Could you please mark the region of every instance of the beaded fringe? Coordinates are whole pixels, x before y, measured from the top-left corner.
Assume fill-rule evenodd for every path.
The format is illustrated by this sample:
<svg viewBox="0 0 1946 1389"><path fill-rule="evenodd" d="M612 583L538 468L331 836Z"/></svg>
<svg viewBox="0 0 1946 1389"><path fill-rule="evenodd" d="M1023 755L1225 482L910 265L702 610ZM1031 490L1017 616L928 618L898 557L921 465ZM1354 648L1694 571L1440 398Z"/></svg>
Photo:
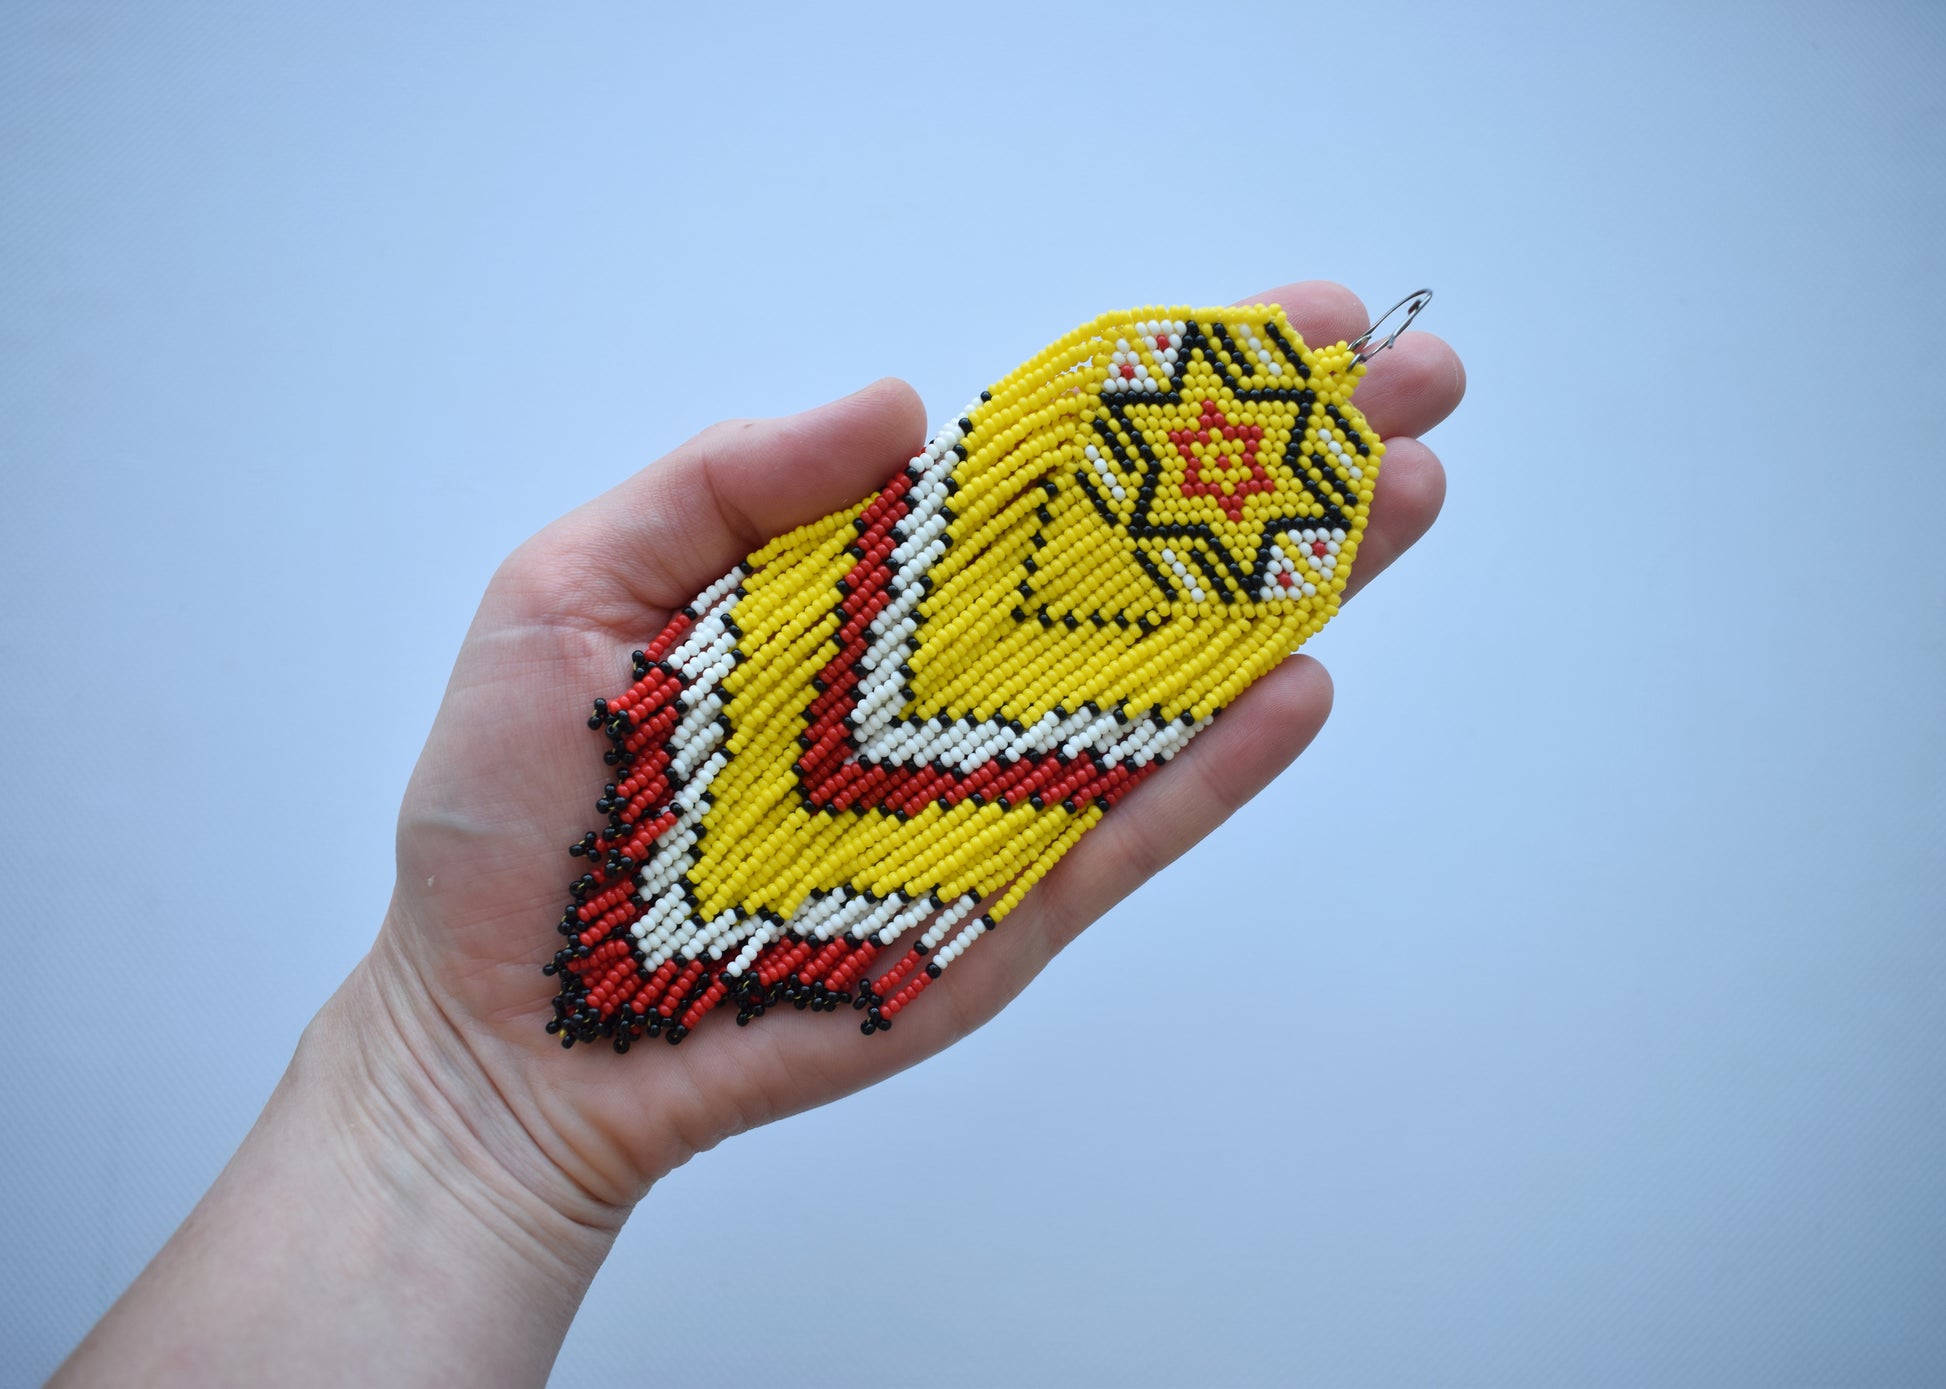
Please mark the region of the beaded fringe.
<svg viewBox="0 0 1946 1389"><path fill-rule="evenodd" d="M778 1007L862 1010L861 1032L882 1031L1019 901L1105 813L1335 613L1361 537L1383 446L1349 401L1364 367L1347 345L1308 348L1274 305L1222 310L1149 309L1105 316L1061 339L992 387L867 501L776 538L711 585L635 655L631 685L593 707L612 777L595 806L608 820L569 849L589 861L558 927L569 940L545 969L561 981L549 1028L566 1046L608 1037L619 1052L645 1036L680 1042L711 1010L733 1003L740 1026Z"/></svg>

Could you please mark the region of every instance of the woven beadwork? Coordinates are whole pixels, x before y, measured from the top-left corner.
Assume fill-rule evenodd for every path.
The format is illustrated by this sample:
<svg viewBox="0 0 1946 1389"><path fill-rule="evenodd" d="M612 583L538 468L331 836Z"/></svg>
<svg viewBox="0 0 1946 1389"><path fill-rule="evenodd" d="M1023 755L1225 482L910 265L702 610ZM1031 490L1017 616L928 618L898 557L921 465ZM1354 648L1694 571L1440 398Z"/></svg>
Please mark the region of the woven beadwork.
<svg viewBox="0 0 1946 1389"><path fill-rule="evenodd" d="M1349 346L1307 347L1275 304L1211 310L1147 309L1107 315L1065 336L990 388L869 499L773 540L712 584L635 655L632 684L593 707L611 776L595 806L608 821L569 850L590 861L559 926L569 940L546 970L561 980L549 1029L564 1041L682 1039L711 1011L731 1003L742 1025L777 1007L863 1010L862 1032L885 1030L1123 797L1335 614L1362 536L1383 447L1350 400L1365 365Z"/></svg>

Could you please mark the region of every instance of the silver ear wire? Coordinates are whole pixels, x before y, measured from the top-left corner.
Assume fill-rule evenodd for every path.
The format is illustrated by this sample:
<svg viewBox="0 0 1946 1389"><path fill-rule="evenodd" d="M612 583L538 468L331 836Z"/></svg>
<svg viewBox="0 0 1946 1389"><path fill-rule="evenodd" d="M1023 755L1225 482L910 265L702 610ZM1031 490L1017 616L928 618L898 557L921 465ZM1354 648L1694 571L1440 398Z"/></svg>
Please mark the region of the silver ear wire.
<svg viewBox="0 0 1946 1389"><path fill-rule="evenodd" d="M1418 315L1432 299L1434 293L1429 289L1421 289L1411 293L1385 312L1362 334L1348 344L1359 362L1368 362L1380 352L1394 345L1402 333L1409 329ZM1403 309L1406 315L1400 325L1381 341L1367 350L1367 345L1382 326Z"/></svg>

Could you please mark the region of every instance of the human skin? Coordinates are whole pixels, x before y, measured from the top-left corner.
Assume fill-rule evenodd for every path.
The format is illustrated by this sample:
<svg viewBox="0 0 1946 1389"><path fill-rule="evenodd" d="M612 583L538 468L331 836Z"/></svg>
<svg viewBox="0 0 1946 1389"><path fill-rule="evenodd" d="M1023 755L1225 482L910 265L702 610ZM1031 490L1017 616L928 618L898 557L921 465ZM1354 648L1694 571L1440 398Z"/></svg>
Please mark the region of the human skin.
<svg viewBox="0 0 1946 1389"><path fill-rule="evenodd" d="M908 386L889 379L794 418L721 423L534 536L503 563L486 590L401 807L394 895L374 947L306 1029L290 1066L244 1143L196 1209L56 1374L53 1383L246 1384L289 1383L541 1384L581 1299L623 1222L661 1176L733 1134L838 1098L924 1059L990 1019L1087 925L1224 820L1302 752L1330 712L1331 682L1316 660L1298 655L1255 684L1167 767L1140 785L1021 902L997 946L969 952L890 1033L868 1039L828 1018L784 1009L747 1030L721 1025L650 1057L562 1051L543 1031L555 987L540 975L590 791L590 737L576 711L615 685L625 654L659 630L671 612L767 539L865 496L924 446L924 408ZM1417 540L1435 519L1445 490L1441 464L1417 438L1456 408L1465 387L1459 358L1435 336L1412 332L1374 360L1356 402L1388 447L1348 597ZM1267 292L1309 342L1350 340L1369 323L1365 307L1343 287L1312 281Z"/></svg>

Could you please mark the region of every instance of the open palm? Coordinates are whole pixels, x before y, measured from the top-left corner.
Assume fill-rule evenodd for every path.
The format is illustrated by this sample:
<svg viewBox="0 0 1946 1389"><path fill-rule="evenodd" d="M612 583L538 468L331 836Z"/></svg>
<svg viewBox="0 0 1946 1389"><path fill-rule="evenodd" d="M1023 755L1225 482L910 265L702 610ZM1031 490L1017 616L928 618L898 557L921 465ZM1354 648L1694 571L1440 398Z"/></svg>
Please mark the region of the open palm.
<svg viewBox="0 0 1946 1389"><path fill-rule="evenodd" d="M1009 919L1003 945L973 952L891 1034L869 1040L831 1018L783 1010L753 1028L709 1025L688 1045L619 1057L602 1048L565 1057L543 1030L554 989L537 968L559 942L551 930L574 865L564 851L589 820L601 745L581 719L590 698L625 684L628 652L658 631L675 608L771 537L851 503L880 485L924 446L924 409L908 386L886 380L838 402L790 419L720 424L538 534L510 557L490 584L405 797L398 834L399 877L391 912L368 967L382 975L388 1015L458 1106L482 1109L468 1121L523 1146L598 1201L626 1207L659 1175L730 1134L859 1089L938 1050L993 1016L1080 930L1241 806L1303 750L1330 711L1330 681L1316 661L1295 657L1250 689L1169 767L1139 787L1040 883ZM1415 439L1457 406L1464 378L1453 352L1430 335L1410 334L1374 361L1357 403L1389 445L1353 587L1369 580L1432 524L1445 489L1439 462ZM1346 341L1366 328L1366 311L1347 290L1313 282L1269 292L1308 342Z"/></svg>

